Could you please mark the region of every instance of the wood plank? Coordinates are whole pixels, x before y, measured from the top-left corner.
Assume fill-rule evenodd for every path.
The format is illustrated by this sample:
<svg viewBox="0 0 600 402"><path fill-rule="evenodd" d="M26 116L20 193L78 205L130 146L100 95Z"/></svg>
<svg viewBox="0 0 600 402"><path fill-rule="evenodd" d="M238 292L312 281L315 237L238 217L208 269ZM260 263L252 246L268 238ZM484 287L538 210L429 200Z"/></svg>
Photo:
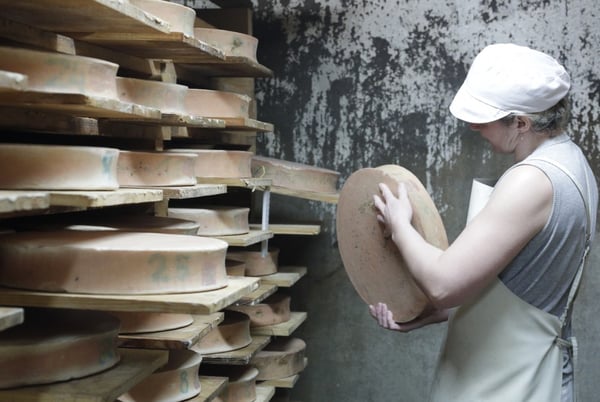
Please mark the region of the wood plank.
<svg viewBox="0 0 600 402"><path fill-rule="evenodd" d="M219 364L242 365L246 365L250 363L250 360L270 342L271 338L270 336L259 335L255 336L253 334L251 343L246 347L231 351L211 354L204 354L202 364Z"/></svg>
<svg viewBox="0 0 600 402"><path fill-rule="evenodd" d="M274 236L272 232L268 231L256 230L252 230L248 233L239 235L217 236L213 236L216 238L227 242L230 246L245 247L262 242L262 241L270 239Z"/></svg>
<svg viewBox="0 0 600 402"><path fill-rule="evenodd" d="M216 184L197 184L199 185L184 187L159 187L163 192L165 198L172 199L185 199L201 197L215 195L224 194L228 191L226 185Z"/></svg>
<svg viewBox="0 0 600 402"><path fill-rule="evenodd" d="M161 331L148 333L130 334L119 334L119 346L126 347L149 349L188 349L220 323L224 317L224 313L220 312L208 315L195 315L193 323L185 327L167 331Z"/></svg>
<svg viewBox="0 0 600 402"><path fill-rule="evenodd" d="M318 235L320 232L320 225L304 224L281 224L269 223L268 230L273 232L276 235ZM261 224L250 224L250 229L257 229L261 228Z"/></svg>
<svg viewBox="0 0 600 402"><path fill-rule="evenodd" d="M216 398L219 394L223 392L228 383L228 377L200 376L199 376L201 387L201 391L199 395L193 398L186 401L187 402L209 402Z"/></svg>
<svg viewBox="0 0 600 402"><path fill-rule="evenodd" d="M176 65L176 72L183 77L189 76L193 74L198 74L211 77L245 77L266 78L274 76L272 70L256 61L246 57L232 56L225 56L224 60L217 62L209 62L209 60L203 63L199 62L192 64L181 61Z"/></svg>
<svg viewBox="0 0 600 402"><path fill-rule="evenodd" d="M61 33L100 32L158 33L170 33L170 26L167 22L145 12L127 1L117 0L22 0L18 1L10 0L0 0L3 17L48 31Z"/></svg>
<svg viewBox="0 0 600 402"><path fill-rule="evenodd" d="M339 199L339 193L321 193L309 191L295 190L278 186L271 186L271 192L275 194L279 194L289 196L316 201L320 201L328 203L337 204Z"/></svg>
<svg viewBox="0 0 600 402"><path fill-rule="evenodd" d="M163 198L163 192L159 189L133 189L122 188L112 191L48 191L50 199L50 205L53 206L79 207L84 208L101 207L152 202L161 201Z"/></svg>
<svg viewBox="0 0 600 402"><path fill-rule="evenodd" d="M0 190L0 213L6 213L47 209L50 205L50 197L49 193L40 191L22 191Z"/></svg>
<svg viewBox="0 0 600 402"><path fill-rule="evenodd" d="M0 92L8 92L25 90L27 87L28 77L25 75L13 72L8 71L0 70Z"/></svg>
<svg viewBox="0 0 600 402"><path fill-rule="evenodd" d="M269 380L259 382L259 385L270 386L277 388L283 388L290 389L294 387L300 376L301 375L297 374L292 376L279 379Z"/></svg>
<svg viewBox="0 0 600 402"><path fill-rule="evenodd" d="M11 327L21 324L24 320L24 312L23 308L13 307L0 307L0 331L4 330Z"/></svg>
<svg viewBox="0 0 600 402"><path fill-rule="evenodd" d="M255 305L260 303L276 292L278 288L277 285L269 283L264 283L262 279L264 277L259 277L260 281L260 284L258 288L249 294L239 299L235 304L238 305Z"/></svg>
<svg viewBox="0 0 600 402"><path fill-rule="evenodd" d="M263 191L267 190L270 186L272 182L272 179L252 178L225 178L203 177L197 177L197 183L214 184L224 184L229 187L233 187L248 188L254 191L258 190ZM253 225L253 230L260 230L260 225Z"/></svg>
<svg viewBox="0 0 600 402"><path fill-rule="evenodd" d="M274 132L274 125L270 123L262 122L254 119L242 117L230 118L222 117L216 117L223 120L224 120L226 125L226 129L237 130L243 130L261 132Z"/></svg>
<svg viewBox="0 0 600 402"><path fill-rule="evenodd" d="M264 385L257 385L256 388L256 398L254 402L267 402L271 400L275 393L275 388L273 387L268 386Z"/></svg>
<svg viewBox="0 0 600 402"><path fill-rule="evenodd" d="M160 119L161 114L160 110L130 103L122 102L117 99L105 98L81 94L40 92L36 91L19 91L7 93L5 92L0 92L0 105L14 107L58 112L76 116L103 118L136 118L140 119L143 118L156 120Z"/></svg>
<svg viewBox="0 0 600 402"><path fill-rule="evenodd" d="M255 327L251 328L251 335L289 336L306 320L307 316L307 312L292 312L290 320L283 323L267 326Z"/></svg>
<svg viewBox="0 0 600 402"><path fill-rule="evenodd" d="M89 402L109 402L113 401L167 362L168 358L168 351L129 349L120 349L121 359L117 365L110 369L94 375L68 381L46 385L0 390L0 400L15 402L43 402L66 401Z"/></svg>
<svg viewBox="0 0 600 402"><path fill-rule="evenodd" d="M299 279L306 275L307 271L307 268L302 266L280 266L276 273L260 277L261 284L270 284L274 285L278 287L290 287L294 285Z"/></svg>
<svg viewBox="0 0 600 402"><path fill-rule="evenodd" d="M16 131L57 134L94 135L99 135L98 120L86 117L79 117L45 112L37 110L31 110L20 108L2 107L0 110L0 127Z"/></svg>
<svg viewBox="0 0 600 402"><path fill-rule="evenodd" d="M232 304L255 289L258 285L259 279L246 277L230 277L228 286L221 289L205 292L157 295L100 295L69 293L57 293L30 291L4 288L0 288L0 305L17 306L46 307L82 309L125 311L147 311L200 314L212 314Z"/></svg>

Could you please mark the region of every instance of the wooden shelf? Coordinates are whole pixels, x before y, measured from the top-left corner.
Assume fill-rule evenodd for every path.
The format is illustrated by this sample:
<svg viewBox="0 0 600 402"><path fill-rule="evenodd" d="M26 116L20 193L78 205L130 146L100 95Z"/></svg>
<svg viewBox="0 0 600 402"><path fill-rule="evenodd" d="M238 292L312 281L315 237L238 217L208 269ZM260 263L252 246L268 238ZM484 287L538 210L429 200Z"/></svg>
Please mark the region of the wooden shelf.
<svg viewBox="0 0 600 402"><path fill-rule="evenodd" d="M225 128L229 130L242 130L256 132L273 132L274 128L273 124L259 121L254 119L247 118L241 117L236 118L218 118L225 121Z"/></svg>
<svg viewBox="0 0 600 402"><path fill-rule="evenodd" d="M270 223L268 229L270 231L275 235L318 235L321 229L320 225L300 224L278 224ZM259 224L250 224L250 229L256 229L262 226Z"/></svg>
<svg viewBox="0 0 600 402"><path fill-rule="evenodd" d="M258 288L249 294L239 299L235 304L238 305L255 305L260 303L270 296L276 292L278 288L276 285L272 284L265 283L262 281L262 277L259 277L260 281L260 284Z"/></svg>
<svg viewBox="0 0 600 402"><path fill-rule="evenodd" d="M248 178L221 178L201 177L197 177L198 183L213 184L223 184L229 187L234 187L247 188L253 191L257 190L264 191L270 187L272 180L270 179ZM260 230L260 225L253 225L252 230Z"/></svg>
<svg viewBox="0 0 600 402"><path fill-rule="evenodd" d="M172 199L185 199L203 197L227 193L227 188L225 185L215 184L198 184L193 186L179 187L159 187L163 192L165 198Z"/></svg>
<svg viewBox="0 0 600 402"><path fill-rule="evenodd" d="M2 107L0 110L0 127L16 131L34 132L38 133L57 134L92 135L100 135L99 123L97 119L85 117L72 116L56 113L37 110L31 110L22 108Z"/></svg>
<svg viewBox="0 0 600 402"><path fill-rule="evenodd" d="M10 389L0 391L0 400L4 401L19 402L46 401L109 402L113 401L167 362L168 358L168 351L129 349L120 349L121 359L117 365L110 369L100 373L82 378L53 384Z"/></svg>
<svg viewBox="0 0 600 402"><path fill-rule="evenodd" d="M50 207L50 196L48 192L34 191L22 191L0 190L0 213L7 213L27 211L37 211L46 209Z"/></svg>
<svg viewBox="0 0 600 402"><path fill-rule="evenodd" d="M292 376L279 379L262 381L258 383L262 386L271 386L277 388L283 388L290 389L294 387L300 376L301 375L297 374Z"/></svg>
<svg viewBox="0 0 600 402"><path fill-rule="evenodd" d="M257 385L256 388L256 398L254 402L267 402L271 400L275 393L275 388L273 387L262 385Z"/></svg>
<svg viewBox="0 0 600 402"><path fill-rule="evenodd" d="M232 351L226 352L203 355L203 364L220 364L241 365L245 365L249 364L251 359L270 342L271 338L270 336L264 336L260 335L256 336L252 335L252 342L246 347Z"/></svg>
<svg viewBox="0 0 600 402"><path fill-rule="evenodd" d="M246 234L225 236L213 236L216 238L227 242L229 246L244 247L259 243L265 240L271 239L273 237L273 233L269 231L253 230Z"/></svg>
<svg viewBox="0 0 600 402"><path fill-rule="evenodd" d="M0 70L0 92L10 92L24 90L27 88L28 77L25 75L13 72L8 71Z"/></svg>
<svg viewBox="0 0 600 402"><path fill-rule="evenodd" d="M23 323L24 319L24 312L23 308L0 307L0 331L4 330Z"/></svg>
<svg viewBox="0 0 600 402"><path fill-rule="evenodd" d="M295 197L299 198L330 203L337 204L339 199L339 193L321 193L308 191L294 190L282 187L276 186L272 186L271 189L272 193Z"/></svg>
<svg viewBox="0 0 600 402"><path fill-rule="evenodd" d="M223 392L228 383L228 377L199 376L201 387L201 391L199 395L193 398L186 401L187 402L208 402L214 399L222 392Z"/></svg>
<svg viewBox="0 0 600 402"><path fill-rule="evenodd" d="M177 73L183 77L194 74L211 77L254 77L258 78L265 77L273 77L273 71L265 66L247 57L231 56L225 56L224 59L216 63L199 63L191 64L181 61L176 66Z"/></svg>
<svg viewBox="0 0 600 402"><path fill-rule="evenodd" d="M291 287L301 278L307 273L307 268L300 266L280 266L276 273L260 277L261 286L264 284L269 284L274 285L278 287Z"/></svg>
<svg viewBox="0 0 600 402"><path fill-rule="evenodd" d="M114 206L119 205L132 204L161 201L163 198L163 191L159 189L133 189L121 188L113 191L49 191L50 202L50 206L55 206L78 207L85 208Z"/></svg>
<svg viewBox="0 0 600 402"><path fill-rule="evenodd" d="M210 315L195 315L193 323L185 327L172 330L148 333L130 334L119 334L119 346L126 347L150 349L188 349L220 323L224 317L224 313L215 313Z"/></svg>
<svg viewBox="0 0 600 402"><path fill-rule="evenodd" d="M240 277L230 277L228 286L221 289L204 292L157 295L100 295L65 293L52 293L0 288L0 305L17 306L46 307L82 309L126 311L146 311L199 314L212 314L232 304L258 287L258 278Z"/></svg>
<svg viewBox="0 0 600 402"><path fill-rule="evenodd" d="M268 326L255 327L251 328L252 335L290 336L307 318L307 312L292 312L290 320L279 324Z"/></svg>

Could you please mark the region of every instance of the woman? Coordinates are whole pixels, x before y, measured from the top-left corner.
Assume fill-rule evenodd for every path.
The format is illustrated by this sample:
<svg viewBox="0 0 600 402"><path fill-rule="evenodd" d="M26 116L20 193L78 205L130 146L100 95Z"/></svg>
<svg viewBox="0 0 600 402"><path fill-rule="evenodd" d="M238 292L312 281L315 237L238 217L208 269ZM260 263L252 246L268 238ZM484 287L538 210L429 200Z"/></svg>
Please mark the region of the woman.
<svg viewBox="0 0 600 402"><path fill-rule="evenodd" d="M465 80L450 106L451 113L459 119L467 122L489 142L495 151L514 155L515 163L497 182L487 202L446 250L437 249L426 242L411 225L412 211L405 188L401 183L395 196L385 184L380 185L381 194L373 196L379 219L399 249L417 283L430 299L432 306L426 314L409 323L396 323L386 305L381 303L370 307L370 312L383 328L404 332L432 323L449 320L447 336L438 366L432 394L433 401L513 401L574 401L573 358L570 322L572 303L595 227L598 193L594 176L583 154L564 132L568 114L567 95L571 81L564 68L550 56L527 47L510 44L496 44L484 48L474 60Z"/></svg>

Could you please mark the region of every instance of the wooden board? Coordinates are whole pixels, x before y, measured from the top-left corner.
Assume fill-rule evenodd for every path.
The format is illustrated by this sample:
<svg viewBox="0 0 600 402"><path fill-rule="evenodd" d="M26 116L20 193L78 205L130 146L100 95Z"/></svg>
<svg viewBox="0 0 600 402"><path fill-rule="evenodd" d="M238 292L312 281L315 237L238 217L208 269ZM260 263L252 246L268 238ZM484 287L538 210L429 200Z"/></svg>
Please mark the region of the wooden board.
<svg viewBox="0 0 600 402"><path fill-rule="evenodd" d="M119 334L119 346L126 347L150 349L188 349L209 332L223 320L224 314L220 312L208 315L195 315L193 323L185 327L167 331L163 331L148 333L124 334Z"/></svg>
<svg viewBox="0 0 600 402"><path fill-rule="evenodd" d="M6 213L26 211L34 211L46 209L50 206L50 196L48 192L32 191L18 191L0 190L0 213Z"/></svg>
<svg viewBox="0 0 600 402"><path fill-rule="evenodd" d="M37 110L31 110L23 108L2 107L0 110L0 127L16 131L35 132L39 133L60 134L91 135L99 135L98 121L93 118L72 116Z"/></svg>
<svg viewBox="0 0 600 402"><path fill-rule="evenodd" d="M96 96L82 94L64 93L55 93L32 91L17 91L15 92L0 92L0 105L13 107L24 108L32 110L40 110L56 112L77 116L101 118L143 118L159 120L161 116L160 110L136 104L122 102L116 99L104 98Z"/></svg>
<svg viewBox="0 0 600 402"><path fill-rule="evenodd" d="M13 72L8 71L0 70L0 92L6 92L18 91L26 89L27 85L28 77L25 75Z"/></svg>
<svg viewBox="0 0 600 402"><path fill-rule="evenodd" d="M270 284L274 285L278 287L291 287L301 278L307 273L307 268L300 266L280 266L276 273L260 277L261 284Z"/></svg>
<svg viewBox="0 0 600 402"><path fill-rule="evenodd" d="M264 386L270 386L278 388L283 388L290 389L294 387L300 376L300 373L292 376L279 379L270 380L262 381L257 384Z"/></svg>
<svg viewBox="0 0 600 402"><path fill-rule="evenodd" d="M44 0L24 1L0 0L0 5L2 9L2 16L8 19L49 31L62 33L69 32L73 33L84 32L132 32L152 34L169 32L170 28L169 24L144 12L139 8L134 6L127 1L109 0Z"/></svg>
<svg viewBox="0 0 600 402"><path fill-rule="evenodd" d="M234 118L230 117L224 117L222 118L218 118L225 121L226 128L230 130L243 130L255 132L274 132L274 125L270 123L262 122L254 119L242 117L238 117Z"/></svg>
<svg viewBox="0 0 600 402"><path fill-rule="evenodd" d="M273 77L273 71L265 66L247 57L229 56L224 56L224 60L217 63L203 63L187 64L182 61L176 67L178 74L184 76L192 74L197 74L205 76L218 77Z"/></svg>
<svg viewBox="0 0 600 402"><path fill-rule="evenodd" d="M290 189L277 186L271 186L271 192L275 194L279 194L289 196L311 200L324 202L328 203L337 204L339 199L339 193L321 193L309 191L295 190Z"/></svg>
<svg viewBox="0 0 600 402"><path fill-rule="evenodd" d="M256 388L256 398L254 402L266 402L271 400L275 393L275 388L270 386L262 385L257 385Z"/></svg>
<svg viewBox="0 0 600 402"><path fill-rule="evenodd" d="M239 299L235 304L238 305L255 305L260 303L276 292L278 288L275 284L264 283L262 280L263 277L258 277L261 279L259 287L255 290L249 294Z"/></svg>
<svg viewBox="0 0 600 402"><path fill-rule="evenodd" d="M245 247L262 242L262 241L270 239L273 237L273 233L269 231L256 230L252 230L248 233L239 235L219 236L214 237L227 242L231 246L241 247Z"/></svg>
<svg viewBox="0 0 600 402"><path fill-rule="evenodd" d="M23 323L24 319L24 312L23 308L0 307L0 331Z"/></svg>
<svg viewBox="0 0 600 402"><path fill-rule="evenodd" d="M270 179L250 178L223 178L201 177L197 177L198 183L213 184L224 184L230 187L250 188L253 191L263 191L267 190L270 186L272 182ZM256 227L256 224L254 229L260 229L260 226Z"/></svg>
<svg viewBox="0 0 600 402"><path fill-rule="evenodd" d="M0 390L0 400L15 402L41 402L66 401L89 402L112 402L121 395L148 376L155 370L167 362L168 356L168 351L129 349L120 349L121 361L114 367L98 374L74 380L47 385Z"/></svg>
<svg viewBox="0 0 600 402"><path fill-rule="evenodd" d="M213 184L199 184L194 186L180 187L160 187L164 194L165 198L174 199L185 199L201 197L213 195L223 194L227 192L227 189L225 185Z"/></svg>
<svg viewBox="0 0 600 402"><path fill-rule="evenodd" d="M154 202L163 200L163 192L159 189L120 189L112 191L49 191L49 201L51 206L84 207L84 208L99 207Z"/></svg>
<svg viewBox="0 0 600 402"><path fill-rule="evenodd" d="M234 303L242 297L253 291L258 285L259 279L246 277L229 277L229 284L224 288L207 292L160 295L95 295L39 292L0 288L0 305L17 306L48 307L82 309L125 311L148 311L199 314L212 314Z"/></svg>
<svg viewBox="0 0 600 402"><path fill-rule="evenodd" d="M199 395L193 398L186 401L187 402L209 402L218 396L225 388L228 382L228 378L224 377L203 376L199 376L201 387L201 391Z"/></svg>
<svg viewBox="0 0 600 402"><path fill-rule="evenodd" d="M318 235L321 229L320 225L302 224L281 224L269 223L268 230L272 232L276 235ZM250 229L257 229L262 226L259 224L250 224Z"/></svg>
<svg viewBox="0 0 600 402"><path fill-rule="evenodd" d="M264 348L270 341L271 337L267 335L252 335L252 342L247 346L243 348L231 351L219 353L207 354L203 355L203 364L220 364L243 365L247 365L255 354Z"/></svg>
<svg viewBox="0 0 600 402"><path fill-rule="evenodd" d="M307 312L291 312L291 318L286 322L270 326L252 327L251 332L252 336L259 335L286 336L290 335L306 320L307 316Z"/></svg>

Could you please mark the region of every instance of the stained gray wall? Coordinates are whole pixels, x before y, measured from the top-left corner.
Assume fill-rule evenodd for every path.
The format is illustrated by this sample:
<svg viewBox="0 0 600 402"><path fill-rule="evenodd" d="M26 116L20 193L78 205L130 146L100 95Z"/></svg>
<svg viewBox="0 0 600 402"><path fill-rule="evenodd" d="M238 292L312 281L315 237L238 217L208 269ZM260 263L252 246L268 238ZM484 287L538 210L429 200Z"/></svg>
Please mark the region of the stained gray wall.
<svg viewBox="0 0 600 402"><path fill-rule="evenodd" d="M341 183L356 169L390 163L400 164L415 173L427 187L442 216L451 241L463 228L472 176L497 176L511 161L492 154L486 143L451 116L447 108L476 53L488 43L508 41L529 45L560 58L572 75L573 118L570 134L586 151L596 172L600 174L600 77L600 23L596 0L561 1L545 0L463 0L459 1L411 0L336 0L330 1L254 0L255 35L259 38L259 61L273 69L275 77L257 80L258 119L275 123L275 133L259 136L256 153L340 171ZM280 196L272 197L272 220L322 220L322 234L314 237L278 237L273 242L281 245L281 261L306 265L310 273L293 288L292 304L295 310L307 311L309 318L294 335L306 339L309 365L292 392L293 400L334 402L339 401L425 401L445 326L437 325L408 334L384 331L375 324L347 278L337 248L335 228L335 205ZM597 400L600 384L597 380L600 330L597 309L600 292L599 251L596 245L580 296L575 323L581 351L577 380L583 402Z"/></svg>

